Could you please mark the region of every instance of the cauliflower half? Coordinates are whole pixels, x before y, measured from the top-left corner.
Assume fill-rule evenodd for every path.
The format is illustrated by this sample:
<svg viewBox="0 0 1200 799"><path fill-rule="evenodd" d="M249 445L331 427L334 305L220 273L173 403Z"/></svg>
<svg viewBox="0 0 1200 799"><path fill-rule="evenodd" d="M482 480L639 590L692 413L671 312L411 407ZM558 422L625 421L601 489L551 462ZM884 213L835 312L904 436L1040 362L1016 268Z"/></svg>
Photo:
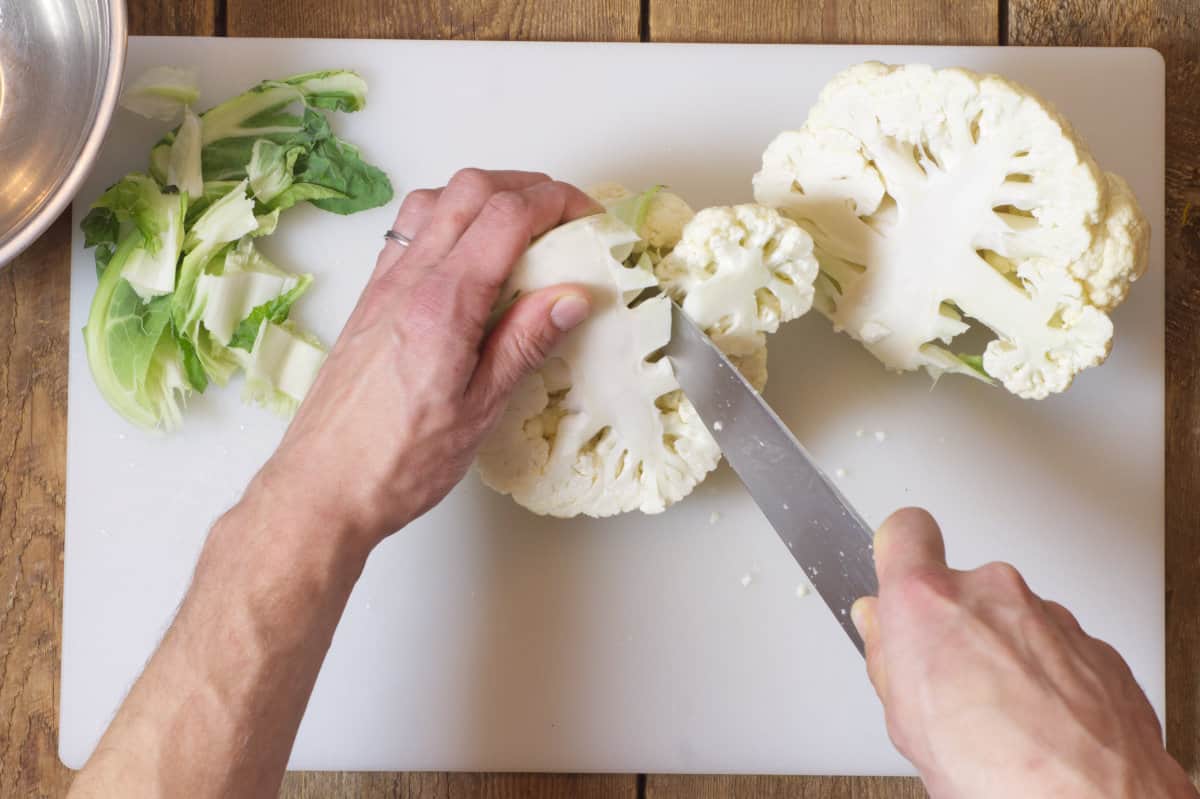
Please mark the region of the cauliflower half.
<svg viewBox="0 0 1200 799"><path fill-rule="evenodd" d="M668 360L660 355L672 329L669 297L644 295L660 283L686 305L695 294L698 323L712 331L751 383L761 389L766 379L765 332L809 308L817 269L808 235L772 210L749 207L707 209L696 216L680 198L665 192L635 196L617 186L592 193L614 211L562 225L535 242L515 268L501 295L511 297L567 281L588 286L593 308L591 317L567 336L542 369L521 383L497 426L480 451L477 464L484 483L537 513L565 517L578 515L607 516L634 510L655 514L689 494L719 463L721 451L676 381ZM614 205L630 201L636 230L621 220Z"/></svg>
<svg viewBox="0 0 1200 799"><path fill-rule="evenodd" d="M1126 182L1099 169L1064 119L1031 91L997 76L917 65L891 66L871 62L843 71L826 86L802 129L781 134L768 146L753 184L757 201L780 209L812 234L821 270L816 306L888 366L899 370L926 369L935 376L950 371L998 381L1017 396L1039 399L1066 389L1079 371L1102 362L1110 351L1113 328L1107 312L1120 303L1147 263L1149 229ZM970 329L966 316L978 321L996 335L981 355L951 350L952 339Z"/></svg>

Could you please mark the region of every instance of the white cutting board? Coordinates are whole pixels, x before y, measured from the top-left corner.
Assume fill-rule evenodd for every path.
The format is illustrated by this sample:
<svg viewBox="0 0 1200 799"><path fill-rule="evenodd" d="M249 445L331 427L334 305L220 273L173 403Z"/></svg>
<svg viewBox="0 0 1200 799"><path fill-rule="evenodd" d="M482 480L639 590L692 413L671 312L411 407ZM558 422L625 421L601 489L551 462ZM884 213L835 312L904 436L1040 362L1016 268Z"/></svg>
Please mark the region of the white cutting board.
<svg viewBox="0 0 1200 799"><path fill-rule="evenodd" d="M840 68L869 58L1000 71L1043 92L1074 122L1102 165L1129 178L1155 230L1151 270L1116 316L1117 342L1109 365L1083 376L1067 397L1027 403L966 379L946 379L933 390L924 375L892 375L814 313L772 338L769 399L827 470L846 469L843 488L873 524L898 505L924 503L944 522L951 562L964 568L1001 558L1019 565L1035 589L1074 608L1088 630L1119 647L1161 715L1164 697L1163 468L1163 64L1152 50L557 44L134 38L129 51L129 74L160 63L198 66L206 106L267 77L329 67L355 67L371 82L368 110L334 119L335 127L392 175L398 193L443 182L460 165L536 168L584 185L613 178L636 187L665 182L697 205L747 200L762 149L778 130L801 125L821 85ZM301 728L290 766L299 769L780 772L862 774L908 773L910 767L893 751L858 655L817 596L796 597L801 572L731 473L724 467L685 502L662 515L565 522L533 517L470 478L440 507L377 550L348 605ZM80 766L172 617L209 524L230 504L282 433L281 422L239 402L237 387L193 401L183 430L170 437L133 430L108 409L92 385L80 335L95 282L93 262L75 234L72 278L68 474L60 753L67 765ZM346 219L304 207L288 212L266 248L282 265L318 275L297 315L327 340L334 339L369 271L397 206ZM121 112L74 216L123 172L139 168L163 127Z"/></svg>

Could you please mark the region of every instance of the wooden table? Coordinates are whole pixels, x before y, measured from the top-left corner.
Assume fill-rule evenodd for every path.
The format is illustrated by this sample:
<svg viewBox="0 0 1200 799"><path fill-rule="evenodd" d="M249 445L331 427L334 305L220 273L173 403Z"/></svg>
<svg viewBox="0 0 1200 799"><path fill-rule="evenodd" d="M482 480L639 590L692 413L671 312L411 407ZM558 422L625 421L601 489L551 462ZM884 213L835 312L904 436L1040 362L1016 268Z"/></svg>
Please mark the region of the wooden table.
<svg viewBox="0 0 1200 799"><path fill-rule="evenodd" d="M243 36L454 38L553 40L894 43L1153 46L1167 59L1167 223L1165 232L1167 253L1167 691L1169 748L1196 779L1200 774L1200 542L1194 526L1200 504L1200 175L1200 3L1190 0L640 0L215 0L129 0L131 33ZM62 796L72 776L56 758L61 609L68 335L69 213L65 215L26 253L0 273L0 797ZM830 778L302 773L286 777L283 797L651 797L655 799L699 799L769 797L894 799L925 796L915 780Z"/></svg>

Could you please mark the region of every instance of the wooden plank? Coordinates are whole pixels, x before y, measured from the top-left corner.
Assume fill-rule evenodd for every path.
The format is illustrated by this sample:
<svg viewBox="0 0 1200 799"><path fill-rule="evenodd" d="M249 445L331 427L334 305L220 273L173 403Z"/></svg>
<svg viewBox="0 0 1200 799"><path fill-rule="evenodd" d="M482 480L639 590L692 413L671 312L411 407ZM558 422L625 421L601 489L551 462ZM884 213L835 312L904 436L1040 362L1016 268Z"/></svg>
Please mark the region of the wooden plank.
<svg viewBox="0 0 1200 799"><path fill-rule="evenodd" d="M128 0L129 27L130 33L144 35L213 35L221 32L217 27L224 0L185 0L181 2L158 2L154 0Z"/></svg>
<svg viewBox="0 0 1200 799"><path fill-rule="evenodd" d="M830 43L919 44L999 44L999 0L906 0L884 3L867 0L745 0L735 3L724 0L650 0L649 31L651 41L775 43L819 42ZM927 795L918 780L885 778L649 775L646 779L646 799L766 799L789 797L800 799L914 799Z"/></svg>
<svg viewBox="0 0 1200 799"><path fill-rule="evenodd" d="M927 795L920 781L870 778L833 777L711 776L652 776L647 778L646 799L924 799Z"/></svg>
<svg viewBox="0 0 1200 799"><path fill-rule="evenodd" d="M26 252L0 271L0 577L0 678L0 796L63 796L72 775L57 759L58 698L61 627L63 512L64 505L70 221L66 213Z"/></svg>
<svg viewBox="0 0 1200 799"><path fill-rule="evenodd" d="M485 3L445 0L433 4L419 0L227 0L227 33L231 36L314 36L329 37L637 41L640 16L640 0L495 0ZM300 773L287 775L280 796L289 799L324 799L337 796L454 799L485 797L489 799L555 799L571 797L590 799L636 799L638 779L634 776L601 776L431 773L403 774Z"/></svg>
<svg viewBox="0 0 1200 799"><path fill-rule="evenodd" d="M469 39L637 41L639 33L640 0L490 0L481 3L468 0L291 0L228 0L227 25L229 35L260 36Z"/></svg>
<svg viewBox="0 0 1200 799"><path fill-rule="evenodd" d="M1200 682L1195 664L1200 661L1200 538L1195 527L1200 499L1200 273L1195 269L1200 260L1200 95L1195 90L1200 74L1200 4L1187 0L1012 0L1009 17L1009 42L1022 45L1150 46L1159 50L1166 59L1166 230L1153 230L1155 236L1165 236L1167 293L1166 316L1166 449L1167 747L1196 780L1200 780Z"/></svg>
<svg viewBox="0 0 1200 799"><path fill-rule="evenodd" d="M908 0L893 2L878 2L874 0L689 0L650 0L649 32L651 41L782 43L808 42L898 44L998 44L999 0Z"/></svg>
<svg viewBox="0 0 1200 799"><path fill-rule="evenodd" d="M280 796L296 799L315 799L396 797L406 799L637 799L636 778L619 775L563 775L432 773L381 773L294 772L286 775Z"/></svg>

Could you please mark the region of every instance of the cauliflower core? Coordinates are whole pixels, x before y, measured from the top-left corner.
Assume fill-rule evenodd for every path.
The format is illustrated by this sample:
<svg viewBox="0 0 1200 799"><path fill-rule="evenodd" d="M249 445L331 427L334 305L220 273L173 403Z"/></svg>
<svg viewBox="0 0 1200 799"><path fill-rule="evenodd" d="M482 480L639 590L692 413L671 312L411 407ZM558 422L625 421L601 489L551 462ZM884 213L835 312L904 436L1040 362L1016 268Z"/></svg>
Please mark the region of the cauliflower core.
<svg viewBox="0 0 1200 799"><path fill-rule="evenodd" d="M768 147L754 184L757 201L780 209L811 232L822 273L817 283L817 307L888 366L902 371L925 367L933 376L949 371L996 379L1017 396L1039 399L1066 389L1080 370L1103 362L1111 348L1112 324L1105 312L1119 304L1147 263L1148 227L1128 186L1120 177L1101 172L1065 121L1031 91L998 77L961 70L865 63L839 74L826 86L801 131L781 133ZM996 335L981 355L957 354L948 347L954 338L970 328L963 315L976 319Z"/></svg>
<svg viewBox="0 0 1200 799"><path fill-rule="evenodd" d="M587 285L593 306L592 316L568 335L543 368L520 385L492 435L482 448L477 463L484 483L537 513L566 517L578 515L607 516L633 510L656 514L689 494L720 461L721 451L676 381L668 361L659 355L671 336L670 298L661 295L644 298L645 290L661 285L715 338L752 385L761 389L767 378L765 333L809 309L817 268L810 238L799 226L770 209L753 206L708 209L695 215L682 199L665 192L635 196L617 185L592 193L615 212L577 220L552 231L530 246L502 291L505 298L566 282ZM615 214L639 208L636 232Z"/></svg>
<svg viewBox="0 0 1200 799"><path fill-rule="evenodd" d="M506 287L505 297L565 282L587 285L594 314L563 341L546 367L522 382L492 435L482 448L477 462L483 482L536 513L567 517L579 514L606 516L632 510L657 513L688 494L720 460L720 450L688 401L682 395L666 358L651 359L670 340L669 298L660 295L630 307L630 291L653 284L653 274L621 263L638 238L634 231L607 213L568 223L536 241L516 267Z"/></svg>

